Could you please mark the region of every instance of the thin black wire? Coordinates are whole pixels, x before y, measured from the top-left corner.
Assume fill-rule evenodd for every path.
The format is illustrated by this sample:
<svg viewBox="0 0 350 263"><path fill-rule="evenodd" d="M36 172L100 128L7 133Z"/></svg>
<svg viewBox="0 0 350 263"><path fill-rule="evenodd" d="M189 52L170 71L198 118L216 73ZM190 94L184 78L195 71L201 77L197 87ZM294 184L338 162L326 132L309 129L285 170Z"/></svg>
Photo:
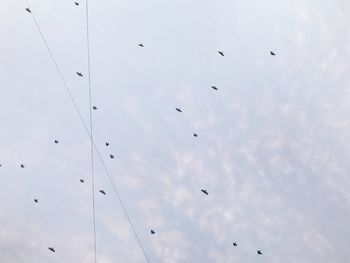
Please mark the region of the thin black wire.
<svg viewBox="0 0 350 263"><path fill-rule="evenodd" d="M86 0L86 27L87 53L88 73L88 77L89 99L89 109L90 129L90 133L91 135L90 140L91 162L91 181L92 201L93 223L93 230L94 252L94 262L97 263L97 255L96 232L96 221L95 198L95 186L94 163L94 158L93 135L93 128L92 105L92 97L91 78L91 74L90 51L90 43L89 20L89 9L88 0Z"/></svg>
<svg viewBox="0 0 350 263"><path fill-rule="evenodd" d="M68 94L71 101L76 111L77 112L85 130L92 141L93 146L100 161L108 177L114 191L123 209L123 211L132 229L140 247L141 248L147 262L150 262L146 252L139 237L133 224L126 208L120 196L117 188L113 180L111 175L108 170L96 145L91 135L88 127L82 115L72 94L63 76L62 72L59 67L48 44L38 23L33 13L31 12L32 17L39 32L48 52L49 52L51 60L52 60L62 82L65 89ZM24 0L29 9L30 7L27 0Z"/></svg>

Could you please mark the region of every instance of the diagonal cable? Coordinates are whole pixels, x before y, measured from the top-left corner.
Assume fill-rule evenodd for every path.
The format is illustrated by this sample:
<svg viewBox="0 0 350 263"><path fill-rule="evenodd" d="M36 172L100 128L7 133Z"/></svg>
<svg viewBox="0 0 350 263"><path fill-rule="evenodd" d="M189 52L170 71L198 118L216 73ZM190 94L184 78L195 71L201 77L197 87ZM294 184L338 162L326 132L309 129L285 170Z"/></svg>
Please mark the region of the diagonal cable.
<svg viewBox="0 0 350 263"><path fill-rule="evenodd" d="M133 223L131 219L124 203L122 200L118 190L107 167L103 160L101 155L93 139L88 127L70 90L67 84L60 68L49 46L39 25L33 13L31 11L31 15L35 23L37 29L44 43L52 61L58 73L64 87L77 113L86 132L92 141L93 147L106 173L116 196L131 227L133 231L139 245L144 255L147 262L150 262L146 252L140 239ZM28 8L31 8L27 0L24 0Z"/></svg>

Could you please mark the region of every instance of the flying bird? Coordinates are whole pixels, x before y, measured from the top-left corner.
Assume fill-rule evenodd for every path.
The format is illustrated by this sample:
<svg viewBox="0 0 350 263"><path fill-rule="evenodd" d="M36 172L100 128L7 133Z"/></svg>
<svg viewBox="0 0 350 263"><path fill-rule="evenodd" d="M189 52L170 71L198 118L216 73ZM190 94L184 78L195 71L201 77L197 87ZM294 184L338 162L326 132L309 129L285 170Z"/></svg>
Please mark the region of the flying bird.
<svg viewBox="0 0 350 263"><path fill-rule="evenodd" d="M109 142L106 142L105 145L108 146L109 146Z"/></svg>
<svg viewBox="0 0 350 263"><path fill-rule="evenodd" d="M20 165L21 168L25 168L25 165L23 164Z"/></svg>
<svg viewBox="0 0 350 263"><path fill-rule="evenodd" d="M98 191L104 195L106 195L105 191L104 190L100 190Z"/></svg>
<svg viewBox="0 0 350 263"><path fill-rule="evenodd" d="M198 137L198 136L195 132L193 135L194 137Z"/></svg>
<svg viewBox="0 0 350 263"><path fill-rule="evenodd" d="M257 254L262 255L262 251L261 250L257 250Z"/></svg>
<svg viewBox="0 0 350 263"><path fill-rule="evenodd" d="M110 154L110 158L112 159L116 157L112 154Z"/></svg>
<svg viewBox="0 0 350 263"><path fill-rule="evenodd" d="M48 247L49 250L53 252L55 252L55 251L54 247Z"/></svg>
<svg viewBox="0 0 350 263"><path fill-rule="evenodd" d="M77 75L81 77L83 77L83 74L80 72L76 72Z"/></svg>
<svg viewBox="0 0 350 263"><path fill-rule="evenodd" d="M207 190L203 189L200 190L205 194L208 195L208 194Z"/></svg>
<svg viewBox="0 0 350 263"><path fill-rule="evenodd" d="M155 230L152 229L151 232L151 234L155 234L156 233Z"/></svg>
<svg viewBox="0 0 350 263"><path fill-rule="evenodd" d="M53 142L56 144L60 143L59 142L57 139Z"/></svg>
<svg viewBox="0 0 350 263"><path fill-rule="evenodd" d="M38 199L34 198L34 202L37 203L38 203Z"/></svg>
<svg viewBox="0 0 350 263"><path fill-rule="evenodd" d="M235 242L233 242L233 246L237 247L235 246L239 245Z"/></svg>
<svg viewBox="0 0 350 263"><path fill-rule="evenodd" d="M270 51L270 54L273 56L277 55L272 51Z"/></svg>
<svg viewBox="0 0 350 263"><path fill-rule="evenodd" d="M211 86L212 89L217 90L219 89L215 86Z"/></svg>
<svg viewBox="0 0 350 263"><path fill-rule="evenodd" d="M77 7L79 4L79 2L74 2Z"/></svg>
<svg viewBox="0 0 350 263"><path fill-rule="evenodd" d="M179 112L181 112L183 111L179 108L177 108L175 109Z"/></svg>
<svg viewBox="0 0 350 263"><path fill-rule="evenodd" d="M224 55L223 51L218 51L218 52L221 56L225 56Z"/></svg>
<svg viewBox="0 0 350 263"><path fill-rule="evenodd" d="M144 46L141 42L139 45L140 47L144 47Z"/></svg>
<svg viewBox="0 0 350 263"><path fill-rule="evenodd" d="M26 11L30 13L31 13L31 12L30 8L26 8Z"/></svg>
<svg viewBox="0 0 350 263"><path fill-rule="evenodd" d="M80 179L80 182L83 183L85 182L84 179Z"/></svg>
<svg viewBox="0 0 350 263"><path fill-rule="evenodd" d="M97 110L97 106L93 106L93 110Z"/></svg>

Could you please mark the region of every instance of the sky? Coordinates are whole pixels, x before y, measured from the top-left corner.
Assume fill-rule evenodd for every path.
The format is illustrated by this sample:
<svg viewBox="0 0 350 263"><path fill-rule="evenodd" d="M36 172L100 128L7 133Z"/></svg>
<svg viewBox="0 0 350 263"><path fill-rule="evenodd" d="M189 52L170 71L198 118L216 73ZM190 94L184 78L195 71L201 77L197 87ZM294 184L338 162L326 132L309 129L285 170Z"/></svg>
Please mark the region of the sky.
<svg viewBox="0 0 350 263"><path fill-rule="evenodd" d="M208 0L139 0L97 1L89 0L92 101L98 108L93 114L93 139L115 184L151 262L183 263L204 262L260 262L265 263L350 262L348 247L350 240L350 165L347 158L350 153L350 63L350 3L346 0L268 0L264 1ZM0 12L0 126L0 263L80 262L94 262L93 243L90 139L63 85L23 0L2 0ZM77 6L70 0L29 0L31 9L39 24L86 123L89 123L85 2ZM121 262L140 263L146 261L100 161L95 157L95 188L97 258L100 263ZM76 71L83 72L84 78L77 77ZM48 251L49 246L55 247L55 254ZM207 189L209 196L204 195L200 189ZM217 50L223 50L225 57L220 56ZM106 195L98 193L103 189Z"/></svg>

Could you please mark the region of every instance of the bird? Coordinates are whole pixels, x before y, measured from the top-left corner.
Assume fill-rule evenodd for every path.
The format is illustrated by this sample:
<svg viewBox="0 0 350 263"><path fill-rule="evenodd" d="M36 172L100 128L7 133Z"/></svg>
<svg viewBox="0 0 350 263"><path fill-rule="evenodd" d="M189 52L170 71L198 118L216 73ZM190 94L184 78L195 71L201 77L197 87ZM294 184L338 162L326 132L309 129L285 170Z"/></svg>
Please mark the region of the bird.
<svg viewBox="0 0 350 263"><path fill-rule="evenodd" d="M98 191L104 195L106 195L105 191L104 190L100 190Z"/></svg>
<svg viewBox="0 0 350 263"><path fill-rule="evenodd" d="M175 109L179 112L181 112L183 111L179 108L177 108Z"/></svg>
<svg viewBox="0 0 350 263"><path fill-rule="evenodd" d="M21 168L25 168L25 165L23 164L20 165Z"/></svg>
<svg viewBox="0 0 350 263"><path fill-rule="evenodd" d="M83 77L83 74L80 72L76 72L77 75L81 77Z"/></svg>
<svg viewBox="0 0 350 263"><path fill-rule="evenodd" d="M221 56L225 56L224 55L223 51L218 51L218 52Z"/></svg>
<svg viewBox="0 0 350 263"><path fill-rule="evenodd" d="M219 89L215 86L211 86L212 89L217 90Z"/></svg>
<svg viewBox="0 0 350 263"><path fill-rule="evenodd" d="M152 229L151 232L151 234L155 234L156 233L155 230Z"/></svg>
<svg viewBox="0 0 350 263"><path fill-rule="evenodd" d="M272 51L270 51L270 54L273 56L277 55Z"/></svg>
<svg viewBox="0 0 350 263"><path fill-rule="evenodd" d="M55 252L55 251L54 247L48 247L49 250L53 252Z"/></svg>
<svg viewBox="0 0 350 263"><path fill-rule="evenodd" d="M38 203L38 199L34 198L34 202L37 203Z"/></svg>
<svg viewBox="0 0 350 263"><path fill-rule="evenodd" d="M195 132L193 135L194 137L198 137L198 136Z"/></svg>
<svg viewBox="0 0 350 263"><path fill-rule="evenodd" d="M84 179L80 179L80 182L83 183L85 182Z"/></svg>
<svg viewBox="0 0 350 263"><path fill-rule="evenodd" d="M261 250L257 250L257 254L262 255L262 251Z"/></svg>
<svg viewBox="0 0 350 263"><path fill-rule="evenodd" d="M31 12L30 8L26 8L26 11L30 13L31 13Z"/></svg>
<svg viewBox="0 0 350 263"><path fill-rule="evenodd" d="M203 189L200 190L205 194L208 195L208 194L207 190Z"/></svg>
<svg viewBox="0 0 350 263"><path fill-rule="evenodd" d="M2 164L0 164L0 167L2 167Z"/></svg>
<svg viewBox="0 0 350 263"><path fill-rule="evenodd" d="M233 242L233 246L235 246L235 247L239 245L235 242Z"/></svg>
<svg viewBox="0 0 350 263"><path fill-rule="evenodd" d="M60 142L56 139L55 141L54 139L54 143L57 144Z"/></svg>
<svg viewBox="0 0 350 263"><path fill-rule="evenodd" d="M77 7L79 4L79 2L74 2Z"/></svg>
<svg viewBox="0 0 350 263"><path fill-rule="evenodd" d="M108 146L109 146L109 142L106 142L105 145Z"/></svg>
<svg viewBox="0 0 350 263"><path fill-rule="evenodd" d="M116 157L112 154L110 154L110 158L112 159Z"/></svg>
<svg viewBox="0 0 350 263"><path fill-rule="evenodd" d="M141 42L139 45L140 47L144 47L144 46Z"/></svg>
<svg viewBox="0 0 350 263"><path fill-rule="evenodd" d="M96 110L97 110L97 106L93 106L93 109Z"/></svg>

